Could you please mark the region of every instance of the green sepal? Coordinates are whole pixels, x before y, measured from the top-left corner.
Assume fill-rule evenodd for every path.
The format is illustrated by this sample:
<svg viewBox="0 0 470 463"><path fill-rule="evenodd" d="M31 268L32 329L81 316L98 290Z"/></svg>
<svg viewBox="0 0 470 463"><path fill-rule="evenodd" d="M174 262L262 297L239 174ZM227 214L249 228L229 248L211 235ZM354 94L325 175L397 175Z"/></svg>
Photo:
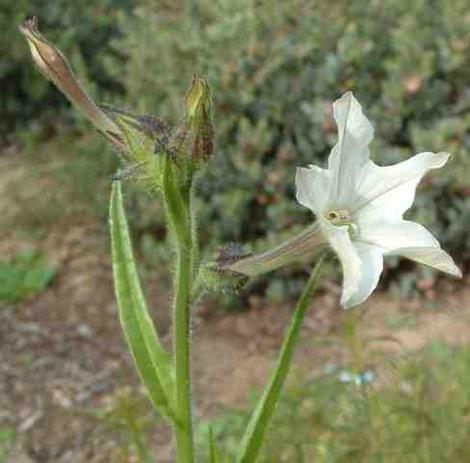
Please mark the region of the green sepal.
<svg viewBox="0 0 470 463"><path fill-rule="evenodd" d="M132 249L128 226L124 209L120 182L114 182L112 190L110 205L110 222L112 249L112 257L115 289L121 323L129 349L134 359L135 365L155 407L161 414L169 418L174 418L174 381L171 358L161 344L154 326L149 314L141 287Z"/></svg>
<svg viewBox="0 0 470 463"><path fill-rule="evenodd" d="M119 128L126 145L126 150L122 152L122 156L126 165L127 170L135 169L135 173L134 177L148 190L162 189L164 165L164 156L171 150L170 141L171 129L167 124L153 116L147 116L135 115L125 111L107 106L101 105L100 107L116 124Z"/></svg>
<svg viewBox="0 0 470 463"><path fill-rule="evenodd" d="M211 263L201 265L198 274L198 278L196 282L196 287L199 293L213 293L217 292L228 293L238 292L246 283L250 278L246 276L229 270L222 270L217 267L217 264Z"/></svg>

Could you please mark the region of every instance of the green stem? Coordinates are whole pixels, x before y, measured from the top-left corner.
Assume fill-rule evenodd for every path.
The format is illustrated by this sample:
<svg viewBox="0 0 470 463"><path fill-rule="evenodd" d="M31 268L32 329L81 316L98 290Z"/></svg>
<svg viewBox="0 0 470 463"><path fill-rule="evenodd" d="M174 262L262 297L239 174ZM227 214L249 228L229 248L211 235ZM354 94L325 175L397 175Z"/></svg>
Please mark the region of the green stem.
<svg viewBox="0 0 470 463"><path fill-rule="evenodd" d="M176 378L176 391L177 413L178 417L177 430L178 463L191 463L195 460L193 456L192 415L191 392L191 356L190 333L190 302L192 273L191 252L191 238L187 232L178 245L178 251L176 275L176 292L174 308L174 343Z"/></svg>
<svg viewBox="0 0 470 463"><path fill-rule="evenodd" d="M173 335L176 384L176 427L177 463L194 463L194 456L191 383L191 357L190 318L191 296L193 276L193 238L191 208L190 202L191 198L191 188L178 188L168 172L167 184L165 190L165 203L171 230L174 239L177 256L177 263L175 279L175 292L173 322Z"/></svg>
<svg viewBox="0 0 470 463"><path fill-rule="evenodd" d="M298 340L301 328L307 308L316 286L317 278L325 255L323 252L310 276L308 281L298 301L292 321L284 340L274 373L250 420L238 453L237 463L255 463L259 456L263 441L273 415L282 390L283 385L289 371L293 356L295 346Z"/></svg>

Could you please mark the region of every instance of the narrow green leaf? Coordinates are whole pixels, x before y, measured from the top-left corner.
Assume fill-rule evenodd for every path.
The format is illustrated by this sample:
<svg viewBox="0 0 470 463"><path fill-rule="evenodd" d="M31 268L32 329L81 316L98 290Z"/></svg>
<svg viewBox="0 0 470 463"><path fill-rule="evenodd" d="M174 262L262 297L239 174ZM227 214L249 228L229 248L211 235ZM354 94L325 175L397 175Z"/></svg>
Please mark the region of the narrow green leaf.
<svg viewBox="0 0 470 463"><path fill-rule="evenodd" d="M112 255L115 290L118 303L121 324L124 331L128 346L132 354L138 371L157 410L167 417L174 417L173 404L174 383L170 356L164 349L159 340L154 326L148 312L144 296L141 288L133 255L128 226L124 210L120 182L114 182L111 196L110 209L110 221L112 248Z"/></svg>
<svg viewBox="0 0 470 463"><path fill-rule="evenodd" d="M278 362L270 381L258 403L251 417L244 435L237 457L237 463L255 463L259 456L265 436L279 400L284 382L287 376L293 356L295 345L298 339L305 314L309 304L310 299L314 292L318 275L324 258L324 254L322 254L314 268L299 300L296 307L292 322L285 337L279 357Z"/></svg>

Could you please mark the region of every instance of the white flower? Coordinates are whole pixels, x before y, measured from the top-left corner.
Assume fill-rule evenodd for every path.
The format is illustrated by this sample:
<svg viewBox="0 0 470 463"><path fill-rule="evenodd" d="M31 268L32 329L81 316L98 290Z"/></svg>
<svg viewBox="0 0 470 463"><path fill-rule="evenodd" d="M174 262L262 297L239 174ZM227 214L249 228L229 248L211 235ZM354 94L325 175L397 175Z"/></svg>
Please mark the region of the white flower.
<svg viewBox="0 0 470 463"><path fill-rule="evenodd" d="M311 165L307 168L298 168L296 174L297 201L308 208L317 216L322 232L340 259L344 278L341 304L346 308L362 303L375 289L382 271L384 255L400 255L459 277L461 273L450 256L441 249L438 242L429 231L417 223L402 219L403 215L412 205L417 185L428 170L442 167L451 156L447 153L420 153L407 160L392 166L380 167L370 160L369 144L373 137L373 128L363 113L360 104L349 91L333 104L334 117L338 127L339 138L329 157L327 170Z"/></svg>

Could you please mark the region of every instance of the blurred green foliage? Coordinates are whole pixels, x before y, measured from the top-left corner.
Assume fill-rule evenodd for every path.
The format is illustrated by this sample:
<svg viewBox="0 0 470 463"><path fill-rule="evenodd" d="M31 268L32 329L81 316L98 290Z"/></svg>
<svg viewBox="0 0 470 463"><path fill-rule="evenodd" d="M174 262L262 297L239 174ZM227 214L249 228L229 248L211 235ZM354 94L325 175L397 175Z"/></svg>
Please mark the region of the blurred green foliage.
<svg viewBox="0 0 470 463"><path fill-rule="evenodd" d="M44 263L44 257L33 251L28 251L20 252L11 262L0 261L0 301L4 301L14 303L22 300L41 291L50 284L56 273Z"/></svg>
<svg viewBox="0 0 470 463"><path fill-rule="evenodd" d="M120 461L137 461L140 463L148 463L151 461L149 453L148 437L147 435L155 419L154 413L149 413L147 398L137 390L128 387L120 389L116 393L105 407L88 411L97 423L110 433L117 436L121 444L120 449L122 453ZM136 454L139 456L137 460L132 456Z"/></svg>
<svg viewBox="0 0 470 463"><path fill-rule="evenodd" d="M0 463L7 463L8 461L7 459L13 446L14 442L16 438L16 431L12 426L2 425L0 428Z"/></svg>
<svg viewBox="0 0 470 463"><path fill-rule="evenodd" d="M9 118L37 120L45 112L68 106L61 95L34 70L15 25L28 10L40 15L41 30L64 50L81 79L95 82L90 91L99 98L137 112L155 114L178 125L183 114L184 93L195 71L208 79L214 92L217 156L199 180L200 212L199 234L207 250L229 241L248 243L254 251L270 246L312 219L310 213L296 203L294 187L295 165L324 164L337 135L331 112L331 102L346 90L353 90L376 128L372 151L378 164L396 163L420 151L450 151L454 157L444 169L431 173L421 185L409 217L426 225L461 265L470 261L470 83L470 6L467 0L384 0L285 1L221 0L215 1L119 0L45 2L26 0L14 5L2 0L12 12L4 26L12 40L2 44L6 58L1 79L6 83ZM161 209L152 198L132 195L130 218L137 234L163 239ZM278 299L298 291L303 283L296 270L285 269L276 277L252 283L252 288ZM403 291L415 286L416 278L429 276L429 270L390 258L385 275L408 274ZM95 190L97 199L105 181L94 174L93 156L86 156L83 175L70 172L71 179L80 176L85 198ZM103 146L98 143L88 148L95 153ZM65 182L68 174L64 168L60 173ZM31 134L29 129L21 139L26 141Z"/></svg>
<svg viewBox="0 0 470 463"><path fill-rule="evenodd" d="M353 463L415 463L468 462L470 458L468 417L470 408L470 398L467 391L470 386L470 347L456 348L436 341L420 353L402 357L381 365L375 381L368 385L358 385L353 382L342 382L336 371L307 382L301 375L290 385L281 401L274 421L260 463L311 463L337 463L347 461ZM227 412L211 424L218 442L227 452L234 454L248 419L248 413L243 411ZM201 426L199 438L202 446L207 439L207 426Z"/></svg>

